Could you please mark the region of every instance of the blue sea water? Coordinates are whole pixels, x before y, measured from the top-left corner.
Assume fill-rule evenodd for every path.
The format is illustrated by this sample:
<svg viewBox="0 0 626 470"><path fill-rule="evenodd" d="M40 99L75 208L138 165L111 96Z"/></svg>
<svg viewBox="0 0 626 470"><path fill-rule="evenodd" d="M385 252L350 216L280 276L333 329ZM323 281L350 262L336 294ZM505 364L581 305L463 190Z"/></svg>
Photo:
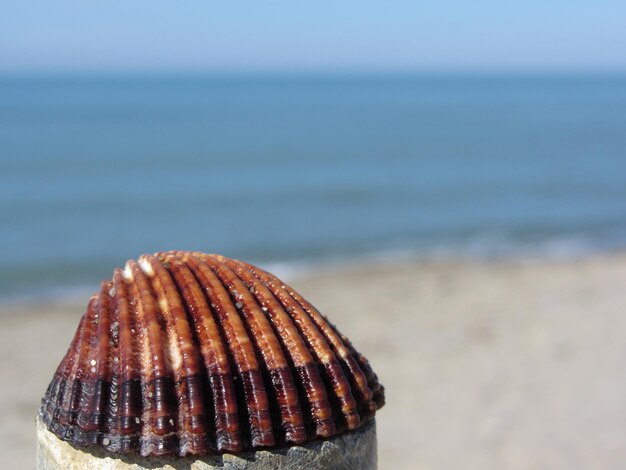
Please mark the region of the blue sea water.
<svg viewBox="0 0 626 470"><path fill-rule="evenodd" d="M520 250L568 251L616 249L626 247L626 77L610 76L430 76L192 77L144 77L0 78L0 296L7 298L96 283L129 258L145 252L177 248L218 252L260 263L319 262L385 252L425 255L445 251L490 254Z"/></svg>

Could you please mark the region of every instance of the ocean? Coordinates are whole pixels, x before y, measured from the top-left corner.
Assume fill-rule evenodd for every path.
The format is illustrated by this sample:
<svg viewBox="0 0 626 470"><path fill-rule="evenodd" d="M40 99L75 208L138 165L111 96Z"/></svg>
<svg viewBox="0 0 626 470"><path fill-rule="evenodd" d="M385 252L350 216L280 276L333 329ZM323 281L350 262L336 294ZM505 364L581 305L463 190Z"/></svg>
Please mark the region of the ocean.
<svg viewBox="0 0 626 470"><path fill-rule="evenodd" d="M399 257L447 255L496 256L518 253L565 256L626 247L626 76L511 75L423 76L279 76L4 77L0 81L0 299L30 298L87 287L94 291L99 280L109 277L113 268L142 253L171 249L193 249L220 253L270 266L300 266L370 257Z"/></svg>

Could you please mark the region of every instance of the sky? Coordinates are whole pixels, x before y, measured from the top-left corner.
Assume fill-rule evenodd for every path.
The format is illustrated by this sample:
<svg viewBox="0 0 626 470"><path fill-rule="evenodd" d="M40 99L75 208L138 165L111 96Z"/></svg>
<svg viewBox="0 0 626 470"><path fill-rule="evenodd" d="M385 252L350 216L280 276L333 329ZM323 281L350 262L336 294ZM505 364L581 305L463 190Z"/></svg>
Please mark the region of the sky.
<svg viewBox="0 0 626 470"><path fill-rule="evenodd" d="M302 2L290 1L233 1L187 0L180 2L155 0L111 1L36 0L0 2L0 73L203 72L401 72L420 70L540 70L626 71L626 2L609 0L585 1L576 0L474 1L380 1L356 0Z"/></svg>

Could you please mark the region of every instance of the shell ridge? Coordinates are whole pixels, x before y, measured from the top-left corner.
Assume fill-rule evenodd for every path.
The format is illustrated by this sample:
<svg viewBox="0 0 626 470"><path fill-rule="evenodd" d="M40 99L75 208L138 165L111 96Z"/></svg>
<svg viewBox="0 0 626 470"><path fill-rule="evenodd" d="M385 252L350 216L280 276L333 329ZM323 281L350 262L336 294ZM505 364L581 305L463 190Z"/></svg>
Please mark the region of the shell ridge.
<svg viewBox="0 0 626 470"><path fill-rule="evenodd" d="M170 253L162 254L164 260L170 263L170 272L179 289L180 294L187 307L186 311L192 331L195 331L194 339L198 345L202 358L211 399L213 416L209 421L213 423L211 430L215 437L215 446L218 451L237 451L241 450L238 409L233 386L233 380L225 341L210 310L199 281L179 256Z"/></svg>
<svg viewBox="0 0 626 470"><path fill-rule="evenodd" d="M335 425L330 404L328 400L326 387L322 380L316 364L307 344L289 315L267 286L250 271L234 260L227 260L223 261L231 268L248 288L261 308L268 316L283 350L284 355L291 361L291 367L295 368L293 373L299 377L299 383L302 388L302 394L311 409L307 410L303 409L302 412L308 411L316 426L316 436L327 437L335 433Z"/></svg>
<svg viewBox="0 0 626 470"><path fill-rule="evenodd" d="M135 334L130 336L124 336L124 344L120 344L122 359L129 362L125 365L129 367L134 365L137 371L136 376L131 378L132 369L125 369L122 374L127 374L119 389L125 406L124 412L134 410L136 414L135 421L139 421L136 433L136 447L140 455L144 456L152 454L155 448L148 443L149 438L153 434L151 429L153 412L150 398L146 391L147 384L151 379L151 371L146 367L150 365L151 352L145 324L144 309L138 284L135 280L133 270L133 262L128 261L122 274L122 284L127 287L126 292L129 325L133 320ZM133 423L126 420L130 432Z"/></svg>
<svg viewBox="0 0 626 470"><path fill-rule="evenodd" d="M338 358L339 350L332 342L332 338L324 334L324 329L329 327L321 316L318 322L314 321L292 295L286 290L285 285L274 276L267 272L241 261L239 263L247 268L273 291L286 310L293 318L307 340L309 347L316 358L321 369L331 398L338 403L332 407L342 415L346 425L350 430L359 426L361 421L360 416L357 411L357 404L352 392L353 387L350 385L349 370L344 370Z"/></svg>
<svg viewBox="0 0 626 470"><path fill-rule="evenodd" d="M120 451L122 449L119 425L120 421L117 417L120 403L118 400L118 385L120 380L119 347L119 329L120 321L119 317L120 303L116 290L116 271L114 270L113 276L109 286L108 294L110 298L108 321L108 335L107 340L109 347L109 357L107 358L110 370L110 380L108 388L108 402L105 411L105 422L102 428L103 433L113 442L116 447L119 442Z"/></svg>
<svg viewBox="0 0 626 470"><path fill-rule="evenodd" d="M285 440L302 442L306 437L303 418L294 379L282 347L270 322L259 307L256 299L250 293L246 286L233 270L213 257L208 256L203 259L215 273L229 292L237 310L250 332L250 336L260 359L262 366L262 374L265 383L271 385L266 388L274 408L278 410L278 415L273 418L281 423L279 427L284 434Z"/></svg>
<svg viewBox="0 0 626 470"><path fill-rule="evenodd" d="M136 310L132 290L127 287L122 271L118 269L114 272L112 293L115 300L114 321L111 326L111 339L117 354L113 359L115 369L117 373L113 378L112 388L113 404L117 403L117 407L113 407L112 412L115 423L115 433L124 436L138 435L139 430L141 407L139 402L140 396L140 378L137 372L139 361L137 357L139 348L136 344L139 340L139 334L136 322ZM136 438L132 444L129 439L127 446L131 447L139 445ZM125 446L123 450L131 450Z"/></svg>
<svg viewBox="0 0 626 470"><path fill-rule="evenodd" d="M370 389L372 392L372 399L376 405L376 408L381 408L384 404L384 387L380 383L377 376L371 367L368 360L355 348L351 342L345 335L341 334L333 323L329 322L330 327L342 340L348 349L350 353L355 359L361 368L365 375Z"/></svg>
<svg viewBox="0 0 626 470"><path fill-rule="evenodd" d="M67 434L72 428L72 417L73 411L70 407L74 401L74 396L77 392L75 387L79 386L78 382L72 379L73 375L77 369L77 361L80 354L80 350L83 346L83 338L87 320L86 311L81 317L74 338L73 343L68 350L65 356L54 375L53 382L58 382L57 395L53 400L47 393L44 397L42 409L43 418L51 431L60 438L64 439L68 438ZM56 388L52 386L52 391Z"/></svg>
<svg viewBox="0 0 626 470"><path fill-rule="evenodd" d="M97 436L89 429L88 422L91 415L91 404L96 382L86 372L90 367L90 361L97 338L94 326L99 308L99 296L93 296L85 313L86 317L81 340L82 345L75 366L75 373L71 391L71 400L67 409L69 411L68 424L64 430L65 435L76 436L78 440L78 445L85 446L97 443Z"/></svg>
<svg viewBox="0 0 626 470"><path fill-rule="evenodd" d="M352 393L352 389L346 376L333 349L318 327L309 316L276 279L271 277L268 273L239 260L239 264L245 267L267 286L274 294L285 310L294 320L311 352L315 358L320 369L328 392L329 399L338 403L333 405L333 409L342 414L348 428L352 429L358 427L360 423L360 418L357 412L357 405Z"/></svg>
<svg viewBox="0 0 626 470"><path fill-rule="evenodd" d="M264 420L275 435L274 445L281 442L285 437L290 435L293 429L292 420L299 418L291 413L298 413L299 409L293 406L293 399L295 388L293 381L288 370L286 361L279 344L268 321L259 311L255 311L250 298L246 297L247 290L235 274L224 265L215 259L200 254L202 260L212 271L222 286L226 295L228 307L239 320L247 335L251 351L256 359L256 367L254 371L254 377L250 377L249 384L243 384L252 389L260 387L265 391L266 401L264 406L265 410Z"/></svg>
<svg viewBox="0 0 626 470"><path fill-rule="evenodd" d="M242 411L240 415L240 424L247 422L250 428L240 425L241 432L247 431L242 437L250 439L252 447L273 446L275 442L269 411L269 402L264 384L260 376L258 361L251 342L242 320L230 301L230 297L220 280L209 266L201 259L188 252L184 257L185 263L200 282L203 287L203 291L209 304L219 320L218 325L226 340L230 359L236 372L234 386L243 392L237 395L243 401L236 406Z"/></svg>
<svg viewBox="0 0 626 470"><path fill-rule="evenodd" d="M145 255L140 258L139 263L150 282L157 301L157 308L165 327L164 356L168 364L167 368L172 375L173 384L170 390L163 392L176 398L177 406L171 407L171 411L162 420L168 432L178 431L179 441L179 455L207 453L206 414L203 401L199 398L203 396L196 351L179 293L166 267L153 256ZM195 427L190 426L193 420Z"/></svg>
<svg viewBox="0 0 626 470"><path fill-rule="evenodd" d="M384 389L380 383L377 376L374 372L366 358L357 350L346 336L341 333L333 323L329 321L328 324L330 328L342 341L346 347L350 355L358 365L365 376L369 388L371 392L371 402L368 406L371 415L384 404Z"/></svg>
<svg viewBox="0 0 626 470"><path fill-rule="evenodd" d="M331 333L336 339L341 359L340 363L342 368L346 371L352 388L356 393L357 407L362 418L369 419L374 413L376 409L376 405L373 400L374 396L370 383L358 360L357 355L354 349L351 345L346 344L343 340L346 337L340 334L332 322L328 321L318 310L304 299L292 289L288 287L288 292L298 297L296 300L309 315L314 318L318 318L320 322L324 322L327 328L324 334Z"/></svg>
<svg viewBox="0 0 626 470"><path fill-rule="evenodd" d="M362 410L367 410L364 414L368 417L373 406L375 406L372 401L373 395L368 383L367 378L357 362L356 358L351 354L349 349L344 343L341 337L331 323L311 304L292 288L281 281L272 274L265 272L263 276L280 286L294 299L301 308L318 327L320 331L330 345L340 361L341 366L344 371L350 383L353 393L356 393L357 407Z"/></svg>
<svg viewBox="0 0 626 470"><path fill-rule="evenodd" d="M183 326L184 335L178 334L178 340L183 366L187 355L195 357L193 367L185 366L185 370L177 381L176 386L179 391L179 406L188 407L183 414L183 419L179 419L181 427L185 427L185 432L189 443L187 453L192 454L203 454L209 451L214 452L218 449L215 443L216 429L215 425L216 419L213 406L214 394L211 386L196 327L187 298L191 289L197 287L197 282L191 273L181 284L179 276L180 260L164 256L160 252L154 255L167 271L170 277L172 289L176 292L177 314L173 325ZM186 450L181 442L181 453Z"/></svg>
<svg viewBox="0 0 626 470"><path fill-rule="evenodd" d="M78 420L80 428L85 431L98 431L104 423L106 409L105 400L108 393L106 383L108 372L109 315L108 288L107 283L103 281L97 302L93 321L96 325L92 339L90 352L87 356L88 364L88 372L83 384L82 390L83 394L82 400L85 405L81 407Z"/></svg>
<svg viewBox="0 0 626 470"><path fill-rule="evenodd" d="M159 314L159 308L149 280L139 264L132 260L128 262L130 269L134 296L136 301L137 317L141 326L143 340L141 353L142 365L141 383L143 403L143 415L141 419L144 424L140 441L140 455L166 455L178 447L178 438L173 429L170 420L175 419L173 391L174 386L173 375L166 357L166 348L167 340L165 336L163 321Z"/></svg>
<svg viewBox="0 0 626 470"><path fill-rule="evenodd" d="M79 419L81 415L80 411L83 403L83 397L85 393L83 390L86 387L84 373L85 364L88 356L93 336L93 330L92 326L95 313L96 296L90 300L85 316L85 320L81 335L80 345L76 361L71 375L75 378L72 385L70 400L67 409L69 411L68 424L80 428L82 423Z"/></svg>
<svg viewBox="0 0 626 470"><path fill-rule="evenodd" d="M81 343L80 341L86 320L86 316L82 314L78 326L71 343L66 353L54 374L53 379L46 392L42 401L41 412L45 420L57 420L63 411L63 403L67 400L66 395L68 392L69 378L76 362L76 351Z"/></svg>

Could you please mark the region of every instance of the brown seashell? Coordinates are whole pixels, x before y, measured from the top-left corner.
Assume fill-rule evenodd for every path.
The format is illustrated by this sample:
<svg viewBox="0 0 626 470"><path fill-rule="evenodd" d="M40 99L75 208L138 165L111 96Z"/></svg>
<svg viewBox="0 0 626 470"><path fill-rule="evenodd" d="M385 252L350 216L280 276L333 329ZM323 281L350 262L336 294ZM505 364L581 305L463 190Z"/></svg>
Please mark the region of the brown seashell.
<svg viewBox="0 0 626 470"><path fill-rule="evenodd" d="M332 324L294 290L269 273L241 261L203 253L174 251L141 256L138 261L128 261L123 271L116 268L112 280L102 282L100 292L91 298L72 342L42 400L40 415L50 431L60 438L80 447L100 446L111 452L137 452L143 456L175 454L179 456L241 451L255 448L279 446L332 436L360 426L384 404L384 390L366 360Z"/></svg>

